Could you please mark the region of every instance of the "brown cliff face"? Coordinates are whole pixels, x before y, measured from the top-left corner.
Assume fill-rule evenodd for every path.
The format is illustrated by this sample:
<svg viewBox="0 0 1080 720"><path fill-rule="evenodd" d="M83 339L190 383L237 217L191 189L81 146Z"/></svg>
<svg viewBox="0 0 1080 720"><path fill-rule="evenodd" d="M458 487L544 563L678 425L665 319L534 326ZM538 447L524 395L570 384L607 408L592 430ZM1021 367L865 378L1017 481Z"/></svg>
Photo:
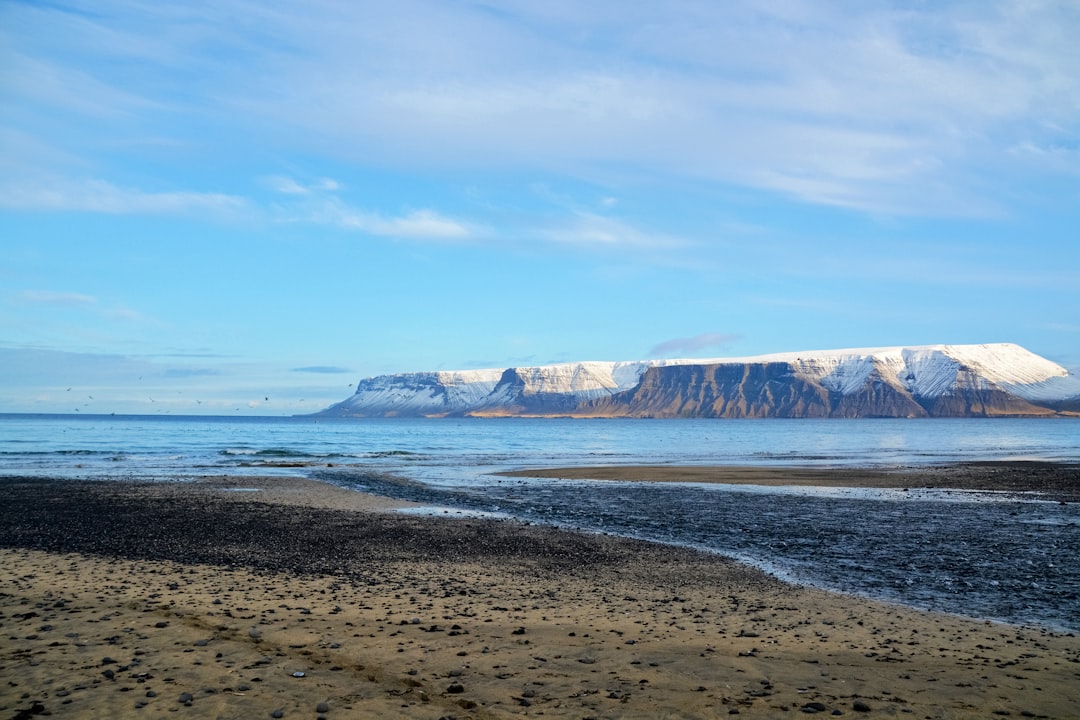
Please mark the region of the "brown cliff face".
<svg viewBox="0 0 1080 720"><path fill-rule="evenodd" d="M958 375L958 385L968 389L962 390L955 390L935 398L924 399L922 403L931 417L985 417L1026 415L1024 416L1055 415L1054 410L1037 405L997 388L991 387L982 387L977 374L968 369L962 369Z"/></svg>
<svg viewBox="0 0 1080 720"><path fill-rule="evenodd" d="M760 364L689 365L649 368L642 377L641 383L634 389L606 398L584 403L579 408L579 413L585 415L668 418L687 417L719 418L814 417L829 417L831 410L830 392L818 384L797 376L788 363L764 363Z"/></svg>
<svg viewBox="0 0 1080 720"><path fill-rule="evenodd" d="M842 394L828 389L815 380L802 375L789 362L670 366L649 368L636 388L608 397L581 403L573 415L594 417L683 418L827 418L1028 416L1053 415L1053 410L1035 405L1000 389L985 386L974 374L961 380L960 389L936 398L918 398L895 381L875 370L857 391Z"/></svg>

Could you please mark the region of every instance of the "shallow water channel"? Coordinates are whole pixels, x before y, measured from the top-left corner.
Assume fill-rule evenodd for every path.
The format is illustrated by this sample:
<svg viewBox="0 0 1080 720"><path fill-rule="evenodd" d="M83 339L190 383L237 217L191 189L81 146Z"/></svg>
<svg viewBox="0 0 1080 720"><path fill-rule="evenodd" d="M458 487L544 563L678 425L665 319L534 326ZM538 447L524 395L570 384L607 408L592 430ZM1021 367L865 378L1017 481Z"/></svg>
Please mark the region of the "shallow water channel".
<svg viewBox="0 0 1080 720"><path fill-rule="evenodd" d="M657 484L486 477L465 486L442 487L360 470L320 472L316 477L346 487L422 503L430 513L449 516L482 513L696 547L738 558L795 582L967 616L1074 631L1080 630L1080 507L997 493L886 490L824 491L814 488L772 488L686 484Z"/></svg>

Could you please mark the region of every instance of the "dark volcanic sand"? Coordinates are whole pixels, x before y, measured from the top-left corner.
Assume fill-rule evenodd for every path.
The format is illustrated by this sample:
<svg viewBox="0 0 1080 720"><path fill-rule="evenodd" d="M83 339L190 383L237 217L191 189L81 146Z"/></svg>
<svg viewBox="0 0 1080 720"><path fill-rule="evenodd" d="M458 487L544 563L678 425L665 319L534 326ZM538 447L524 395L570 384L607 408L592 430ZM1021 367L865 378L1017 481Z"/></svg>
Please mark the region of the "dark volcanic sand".
<svg viewBox="0 0 1080 720"><path fill-rule="evenodd" d="M653 573L652 581L676 586L707 582L776 584L769 576L730 560L682 548L597 535L567 532L519 522L416 517L383 512L356 513L351 511L267 503L201 492L177 493L161 483L19 479L0 479L0 547L24 548L54 552L74 552L137 560L162 560L235 566L301 574L336 574L360 581L375 578L382 564L421 561L476 562L528 568L529 572L599 575L606 570L634 567L636 573Z"/></svg>

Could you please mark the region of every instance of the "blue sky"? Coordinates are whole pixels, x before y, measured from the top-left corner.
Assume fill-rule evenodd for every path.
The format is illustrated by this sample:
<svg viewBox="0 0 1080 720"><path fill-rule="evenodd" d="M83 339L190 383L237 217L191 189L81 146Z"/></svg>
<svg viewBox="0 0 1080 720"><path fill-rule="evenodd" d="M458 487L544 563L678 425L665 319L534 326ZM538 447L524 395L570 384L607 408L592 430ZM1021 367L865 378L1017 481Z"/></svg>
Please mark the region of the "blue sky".
<svg viewBox="0 0 1080 720"><path fill-rule="evenodd" d="M1016 342L1071 369L1080 366L1080 6L1071 0L939 2L517 2L161 2L132 0L7 2L0 14L0 412L302 413L345 399L360 377L394 372L545 364L559 361L738 356L793 350L949 343Z"/></svg>

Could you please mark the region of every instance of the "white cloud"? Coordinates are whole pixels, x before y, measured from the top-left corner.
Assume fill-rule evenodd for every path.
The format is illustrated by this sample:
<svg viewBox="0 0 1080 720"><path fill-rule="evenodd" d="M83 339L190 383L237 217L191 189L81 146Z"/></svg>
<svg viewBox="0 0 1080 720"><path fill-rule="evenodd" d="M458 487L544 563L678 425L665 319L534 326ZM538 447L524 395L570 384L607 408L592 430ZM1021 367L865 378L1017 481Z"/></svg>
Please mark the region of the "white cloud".
<svg viewBox="0 0 1080 720"><path fill-rule="evenodd" d="M647 179L683 178L762 189L802 200L878 212L982 214L1008 196L1019 169L1026 173L1070 173L1060 153L1011 153L1008 149L1073 147L1080 118L1080 5L1068 0L961 0L944 4L825 3L794 0L780 4L686 0L676 8L609 2L501 2L498 8L423 1L389 5L325 2L310 6L224 2L194 12L164 4L114 8L105 0L100 17L18 5L9 11L11 52L24 72L5 75L6 88L28 103L94 118L120 112L121 126L99 123L96 132L117 141L130 125L184 119L173 131L184 134L188 119L223 123L239 136L332 155L335 160L389 168L503 169L589 178L618 171ZM165 193L139 198L142 206L222 202L224 198ZM298 196L338 188L334 180L310 183L280 177L277 191ZM459 233L425 218L406 219L388 232ZM59 22L65 38L62 48L52 36ZM95 204L109 206L108 193L98 190Z"/></svg>
<svg viewBox="0 0 1080 720"><path fill-rule="evenodd" d="M396 217L387 217L377 212L354 208L336 194L342 187L338 181L325 177L308 184L303 184L290 177L272 176L263 179L266 184L279 193L295 198L294 202L281 204L278 208L279 220L287 222L310 222L338 227L377 236L412 239L445 240L464 239L473 234L469 227L459 221L446 217L431 209L413 210Z"/></svg>
<svg viewBox="0 0 1080 720"><path fill-rule="evenodd" d="M178 191L164 192L148 192L136 189L119 187L109 182L95 179L80 181L59 179L48 182L11 183L0 188L0 208L15 210L73 211L112 214L183 214L191 212L236 213L245 209L247 202L244 198L227 194Z"/></svg>
<svg viewBox="0 0 1080 720"><path fill-rule="evenodd" d="M27 290L17 294L18 299L22 301L37 304L72 306L93 305L98 302L96 297L80 293L31 290Z"/></svg>
<svg viewBox="0 0 1080 720"><path fill-rule="evenodd" d="M999 164L1005 149L1030 136L1054 137L1045 119L1073 128L1080 119L1080 68L1068 28L1080 29L1075 8L1066 3L956 3L946 7L894 9L871 5L835 9L822 3L788 3L783 14L744 5L687 2L676 13L603 4L585 8L517 6L501 19L465 11L438 13L469 52L445 39L419 50L432 28L404 26L396 47L382 46L375 62L333 42L312 52L308 64L289 64L297 101L265 110L311 130L376 158L453 165L510 166L520 163L572 173L588 173L613 162L641 172L680 175L777 191L809 201L883 212L984 214L995 192L980 175ZM298 85L317 66L338 68L311 85ZM396 18L376 16L370 32Z"/></svg>
<svg viewBox="0 0 1080 720"><path fill-rule="evenodd" d="M645 232L621 220L589 212L574 211L566 222L559 223L542 232L540 236L549 241L581 247L593 247L623 249L671 248L688 244L685 240L665 234Z"/></svg>
<svg viewBox="0 0 1080 720"><path fill-rule="evenodd" d="M302 185L292 178L281 176L272 176L265 179L267 185L277 192L288 195L307 195L312 191L309 187Z"/></svg>
<svg viewBox="0 0 1080 720"><path fill-rule="evenodd" d="M410 238L455 239L466 238L469 234L469 230L459 222L442 216L430 210L418 210L401 217L386 219L378 217L369 217L357 216L351 219L359 229L379 235Z"/></svg>
<svg viewBox="0 0 1080 720"><path fill-rule="evenodd" d="M262 179L266 185L275 191L287 195L299 195L304 196L322 192L334 192L342 188L341 184L332 178L321 178L309 184L303 184L292 177L276 175Z"/></svg>
<svg viewBox="0 0 1080 720"><path fill-rule="evenodd" d="M468 238L473 234L466 224L444 216L430 209L413 210L397 217L385 217L378 213L355 209L336 198L332 198L314 208L303 220L331 225L372 235L397 238L437 240L460 240Z"/></svg>

